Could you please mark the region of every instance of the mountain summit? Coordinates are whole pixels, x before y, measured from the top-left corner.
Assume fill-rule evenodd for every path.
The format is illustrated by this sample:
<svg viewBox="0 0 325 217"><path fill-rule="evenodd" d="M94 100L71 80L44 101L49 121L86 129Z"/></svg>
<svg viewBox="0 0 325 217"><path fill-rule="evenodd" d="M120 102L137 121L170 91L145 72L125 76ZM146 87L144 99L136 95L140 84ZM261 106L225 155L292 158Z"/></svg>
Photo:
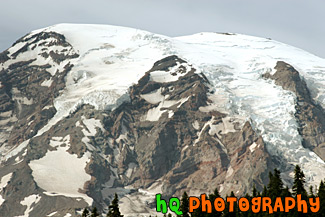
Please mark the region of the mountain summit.
<svg viewBox="0 0 325 217"><path fill-rule="evenodd" d="M317 184L325 177L325 73L325 60L301 50L272 40L237 34L223 33L200 33L193 35L173 38L130 28L101 25L60 24L32 32L21 38L0 55L0 216L78 216L84 207L94 206L105 212L115 193L119 194L121 213L127 216L151 214L156 215L154 208L154 194L161 193L167 197L179 196L186 190L190 196L211 192L217 187L223 196L233 191L239 196L249 192L254 184L259 190L267 181L268 172L278 167L286 184L290 186L291 171L298 163L305 172L307 184Z"/></svg>

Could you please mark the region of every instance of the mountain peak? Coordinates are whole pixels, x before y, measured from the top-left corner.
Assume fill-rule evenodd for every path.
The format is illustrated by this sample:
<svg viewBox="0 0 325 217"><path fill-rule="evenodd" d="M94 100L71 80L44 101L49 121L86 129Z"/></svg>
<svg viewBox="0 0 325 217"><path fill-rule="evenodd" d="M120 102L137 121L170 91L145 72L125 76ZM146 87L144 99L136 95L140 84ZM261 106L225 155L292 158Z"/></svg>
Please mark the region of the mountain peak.
<svg viewBox="0 0 325 217"><path fill-rule="evenodd" d="M293 47L273 40L231 33L202 33L174 38L130 28L104 25L76 24L60 24L34 31L21 38L10 48L0 54L0 134L1 166L0 171L1 185L0 212L10 216L38 214L44 216L54 212L59 216L70 214L75 217L84 207L94 205L103 211L115 194L119 194L123 214L132 216L141 213L153 213L151 205L155 192L161 192L168 196L179 195L185 190L194 195L219 188L222 196L234 190L238 195L246 193L255 184L260 190L267 181L267 173L275 167L280 168L285 182L290 185L291 168L300 163L305 172L307 184L318 184L325 176L322 172L325 168L323 146L325 128L322 124L325 93L325 60Z"/></svg>

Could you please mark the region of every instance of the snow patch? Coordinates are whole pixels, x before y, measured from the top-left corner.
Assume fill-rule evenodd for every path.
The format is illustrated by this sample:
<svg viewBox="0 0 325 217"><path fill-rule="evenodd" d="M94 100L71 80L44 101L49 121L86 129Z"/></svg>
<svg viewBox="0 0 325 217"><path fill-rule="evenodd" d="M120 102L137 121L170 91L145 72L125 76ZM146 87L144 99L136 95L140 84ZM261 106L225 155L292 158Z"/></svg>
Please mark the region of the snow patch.
<svg viewBox="0 0 325 217"><path fill-rule="evenodd" d="M234 127L233 118L229 117L224 117L226 118L222 118L223 125L224 127L224 131L221 133L226 134L232 132L236 132L235 128Z"/></svg>
<svg viewBox="0 0 325 217"><path fill-rule="evenodd" d="M164 96L161 94L162 90L161 88L158 89L153 91L147 94L143 94L139 96L144 99L149 103L152 104L156 104L164 100L165 100L165 96Z"/></svg>
<svg viewBox="0 0 325 217"><path fill-rule="evenodd" d="M168 110L168 118L172 118L174 114L175 113L171 110Z"/></svg>
<svg viewBox="0 0 325 217"><path fill-rule="evenodd" d="M1 157L1 162L7 161L10 158L17 155L18 154L24 149L26 148L29 142L29 139L23 142L19 145L10 149L7 153L6 152L2 158Z"/></svg>
<svg viewBox="0 0 325 217"><path fill-rule="evenodd" d="M64 144L69 145L70 143L70 135L67 135L67 136L63 138L64 137L52 137L52 140L51 138L49 145L55 148L56 148Z"/></svg>
<svg viewBox="0 0 325 217"><path fill-rule="evenodd" d="M0 193L2 193L3 190L7 185L11 179L12 175L12 173L10 173L6 175L1 178L0 183ZM0 207L5 200L2 196L1 194L0 196Z"/></svg>
<svg viewBox="0 0 325 217"><path fill-rule="evenodd" d="M142 118L143 120L152 121L158 121L162 114L166 112L168 112L168 116L170 119L173 115L174 114L172 110L170 110L170 107L175 106L173 105L180 104L177 106L178 108L190 98L188 97L186 98L183 98L179 100L162 100L159 104L159 105L153 108L148 110L144 118Z"/></svg>
<svg viewBox="0 0 325 217"><path fill-rule="evenodd" d="M196 119L194 123L192 123L193 128L197 130L199 130L199 123Z"/></svg>
<svg viewBox="0 0 325 217"><path fill-rule="evenodd" d="M75 127L81 127L82 129L82 131L85 136L80 140L87 146L88 150L92 151L96 150L96 148L88 142L90 142L90 138L89 140L88 136L95 136L97 132L97 129L104 131L104 129L100 121L101 120L93 119L95 118L87 119L83 116L82 115L81 120L82 123L79 122L81 121L77 121L75 125L77 126Z"/></svg>
<svg viewBox="0 0 325 217"><path fill-rule="evenodd" d="M230 166L227 171L226 176L226 178L228 178L232 175L234 171L232 167Z"/></svg>
<svg viewBox="0 0 325 217"><path fill-rule="evenodd" d="M67 152L68 147L57 147L57 151L48 151L44 157L40 159L36 160L30 162L29 165L32 170L32 174L36 183L43 189L47 192L43 192L50 196L63 195L68 197L83 198L90 206L92 203L92 198L91 198L84 194L79 192L79 189L83 189L85 182L90 180L91 176L85 172L85 168L90 158L90 153L85 153L82 158L78 158L77 155L72 155Z"/></svg>
<svg viewBox="0 0 325 217"><path fill-rule="evenodd" d="M146 115L145 120L150 121L158 121L160 117L163 113L168 112L165 110L161 110L162 106L161 102L157 107L153 108L148 110Z"/></svg>
<svg viewBox="0 0 325 217"><path fill-rule="evenodd" d="M84 124L86 128L81 131L83 132L85 136L95 136L97 132L97 128L102 129L100 130L104 131L104 128L103 128L101 123L100 120L94 119L95 118L87 119L86 119L83 115L81 119Z"/></svg>
<svg viewBox="0 0 325 217"><path fill-rule="evenodd" d="M12 87L12 91L13 97L12 95L13 100L14 100L18 101L16 102L20 104L31 105L33 104L33 99L31 98L32 99L28 99L28 98L24 96L20 96L21 94L21 93L18 89L14 87L13 89Z"/></svg>
<svg viewBox="0 0 325 217"><path fill-rule="evenodd" d="M187 150L189 146L187 145L182 148L182 152L186 150L186 148Z"/></svg>
<svg viewBox="0 0 325 217"><path fill-rule="evenodd" d="M41 198L41 196L39 195L31 195L29 196L24 198L24 200L20 202L22 206L27 206L26 211L25 209L24 215L20 216L17 217L26 217L30 216L29 214L33 209L32 205L33 206L39 202Z"/></svg>
<svg viewBox="0 0 325 217"><path fill-rule="evenodd" d="M50 87L52 85L53 81L54 80L50 79L48 80L44 80L41 84L41 86Z"/></svg>
<svg viewBox="0 0 325 217"><path fill-rule="evenodd" d="M130 178L132 174L136 167L136 164L134 163L129 163L127 171L126 170L125 175L129 178Z"/></svg>
<svg viewBox="0 0 325 217"><path fill-rule="evenodd" d="M49 217L53 216L58 212L56 211L54 212L53 212L47 215Z"/></svg>
<svg viewBox="0 0 325 217"><path fill-rule="evenodd" d="M0 207L2 205L5 200L2 196L1 194L0 196Z"/></svg>
<svg viewBox="0 0 325 217"><path fill-rule="evenodd" d="M256 147L257 147L257 144L254 142L253 144L249 146L250 152L254 152Z"/></svg>
<svg viewBox="0 0 325 217"><path fill-rule="evenodd" d="M22 158L19 157L21 156L17 156L15 159L15 163L12 165L16 165L22 162L23 162L24 159Z"/></svg>
<svg viewBox="0 0 325 217"><path fill-rule="evenodd" d="M160 83L164 83L177 81L178 79L188 73L192 68L186 63L181 63L181 64L177 62L177 65L171 68L166 72L167 71L156 71L150 72L150 80Z"/></svg>

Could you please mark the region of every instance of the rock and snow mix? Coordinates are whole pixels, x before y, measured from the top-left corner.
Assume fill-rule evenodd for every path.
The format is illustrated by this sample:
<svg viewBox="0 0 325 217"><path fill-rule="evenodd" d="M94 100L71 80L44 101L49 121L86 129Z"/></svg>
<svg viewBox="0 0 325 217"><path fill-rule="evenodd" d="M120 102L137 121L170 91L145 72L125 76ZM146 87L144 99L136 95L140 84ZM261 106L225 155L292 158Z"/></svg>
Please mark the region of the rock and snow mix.
<svg viewBox="0 0 325 217"><path fill-rule="evenodd" d="M277 61L283 60L295 67L304 78L316 101L324 107L325 103L325 60L301 50L272 40L242 35L232 35L209 33L201 33L190 36L178 37L175 43L180 56L201 70L211 82L215 92L210 99L215 102L209 109L216 109L234 115L238 114L247 118L262 136L267 145L267 149L271 154L285 158L289 163L300 164L305 172L309 184L317 185L325 176L322 172L325 168L324 162L312 152L302 146L302 139L298 131L298 125L295 119L295 96L290 92L284 90L270 81L263 79L262 75L267 72L272 74ZM290 171L285 174L289 175Z"/></svg>
<svg viewBox="0 0 325 217"><path fill-rule="evenodd" d="M280 157L293 164L300 164L306 175L308 184L318 184L320 180L325 178L325 163L314 153L302 146L302 139L298 131L298 124L295 119L295 95L261 76L267 72L273 74L276 62L282 60L294 66L306 82L315 101L325 108L325 60L298 49L272 40L235 34L201 33L189 36L171 38L134 29L113 26L61 24L32 32L27 38L41 32L56 32L63 35L73 48L65 50L62 46L52 46L53 51L68 54L78 53L79 57L69 61L74 65L65 78L66 87L54 101L56 114L35 136L40 136L54 125L84 104L89 104L98 109L113 109L129 99L128 88L137 82L152 66L157 60L170 55L176 55L191 64L180 63L167 72L161 71L150 72L150 80L161 83L177 81L184 73L180 68L188 72L192 67L206 76L213 91L209 96L210 104L199 109L204 112L215 110L229 114L220 124L213 124L213 120L207 121L204 126L210 126L209 134L221 134L234 131L234 126L230 117L234 118L242 124L246 121L250 121L255 130L262 136L268 150L272 155ZM57 150L47 152L43 158L28 162L37 185L45 190L47 195L64 195L69 197L82 198L91 206L92 199L78 190L92 177L84 171L91 154L87 152L81 158L67 153L70 137L52 137L49 144ZM174 114L170 107L183 104L188 98L177 100L168 100L168 96L162 95L162 88L140 96L156 106L147 111L143 119L152 122L157 121L163 113L167 112L170 119ZM50 64L49 72L52 76L63 69L68 62L57 63L46 57L39 55L50 41L42 41L32 50L18 55L16 59L8 60L5 64L0 64L0 70L18 61L28 61L31 57L38 56L31 64L39 65ZM76 127L81 127L84 136L82 140L91 152L95 149L89 143L88 136L95 136L98 129L104 130L99 120L83 118L76 122ZM132 195L123 197L122 202L135 208L134 200L142 198L144 204L153 194L149 192L138 192ZM25 214L31 212L33 204L41 198L37 195L31 195L23 200L21 204L27 206ZM6 150L4 161L24 150L28 144L27 140L14 149ZM27 42L20 42L8 50L11 55L23 48ZM107 195L111 193L115 175L104 188L103 194ZM4 187L9 179L9 174L1 179L0 190ZM50 89L52 82L51 78L39 84ZM16 98L20 103L29 104L29 100L25 98ZM135 165L130 164L126 175L132 174ZM251 153L257 148L257 143L248 146ZM116 160L121 153L117 147L114 151ZM234 169L229 167L226 176L232 176ZM199 122L193 122L193 128L200 129ZM118 142L127 136L126 132L118 138ZM139 212L146 212L149 210L132 210ZM129 192L124 189L118 189L122 192ZM284 175L289 175L289 171L285 171ZM198 132L199 139L202 132ZM0 203L4 202L1 196Z"/></svg>
<svg viewBox="0 0 325 217"><path fill-rule="evenodd" d="M186 63L181 63L177 62L177 65L169 69L167 73L164 71L154 71L150 73L150 78L152 81L160 83L164 83L176 81L182 76L183 76L187 73L192 69L192 67Z"/></svg>
<svg viewBox="0 0 325 217"><path fill-rule="evenodd" d="M31 161L29 165L32 170L32 174L36 183L40 187L46 191L45 194L49 196L63 195L68 197L83 198L91 206L93 199L84 194L79 192L79 190L84 188L85 182L89 181L91 177L90 175L86 173L85 168L89 161L90 155L88 152L83 155L83 157L79 158L75 155L70 154L66 151L69 149L69 136L63 139L57 137L50 139L50 145L58 150L52 151L48 151L44 157L40 159Z"/></svg>
<svg viewBox="0 0 325 217"><path fill-rule="evenodd" d="M24 200L20 202L22 206L27 206L26 210L25 211L23 216L17 216L20 217L26 217L30 216L29 214L33 209L33 207L32 206L39 202L41 198L40 195L31 195L29 196L24 198Z"/></svg>
<svg viewBox="0 0 325 217"><path fill-rule="evenodd" d="M54 31L64 35L68 41L80 55L79 59L73 62L74 66L72 70L66 77L66 89L54 102L57 113L47 126L39 132L39 135L47 130L64 116L66 116L84 103L92 105L97 109L104 109L118 106L121 102L118 101L127 91L130 86L138 81L156 60L164 56L165 43L161 44L160 42L166 40L164 36L158 36L147 32L134 29L119 27L99 25L70 25L69 24L52 26L41 31ZM126 96L124 100L128 100Z"/></svg>
<svg viewBox="0 0 325 217"><path fill-rule="evenodd" d="M149 188L145 190L143 189L138 189L137 191L127 195L123 195L120 200L120 207L121 213L126 213L127 215L125 216L147 216L148 214L153 215L157 215L157 213L154 209L150 209L147 205L152 202L155 198L155 195L161 193L161 189L162 185L160 181L158 179L156 182L152 184Z"/></svg>
<svg viewBox="0 0 325 217"><path fill-rule="evenodd" d="M4 176L0 179L0 195L5 187L6 187L12 176L12 173L10 173ZM2 196L1 194L0 197L0 205L2 205L2 204L5 200Z"/></svg>

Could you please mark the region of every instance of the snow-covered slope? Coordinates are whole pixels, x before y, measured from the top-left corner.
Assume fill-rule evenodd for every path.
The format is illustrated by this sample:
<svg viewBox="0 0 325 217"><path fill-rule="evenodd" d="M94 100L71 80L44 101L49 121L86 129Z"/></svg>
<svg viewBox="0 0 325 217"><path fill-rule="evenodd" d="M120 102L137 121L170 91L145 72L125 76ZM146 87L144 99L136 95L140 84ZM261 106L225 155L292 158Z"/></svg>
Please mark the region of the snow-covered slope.
<svg viewBox="0 0 325 217"><path fill-rule="evenodd" d="M204 73L212 83L216 93L211 97L215 102L215 106L221 111L238 114L251 120L253 125L260 133L266 143L267 150L272 154L286 159L292 164L300 164L307 175L307 182L316 185L325 177L324 168L324 161L309 150L302 147L301 141L302 139L298 132L298 126L294 116L295 110L295 96L290 92L284 90L268 80L263 79L262 75L268 72L272 74L277 61L284 61L296 68L306 83L315 101L325 107L325 60L302 50L273 40L237 34L200 33L193 35L176 38L176 46L180 56L192 63Z"/></svg>
<svg viewBox="0 0 325 217"><path fill-rule="evenodd" d="M47 127L40 131L39 134L45 131L62 117L67 115L79 106L85 103L95 106L96 109L104 109L110 107L114 107L118 99L123 100L129 98L125 95L130 86L138 81L151 66L154 61L161 58L166 55L169 47L168 43L170 43L166 37L135 29L111 26L95 25L73 25L63 24L32 32L32 34L41 31L53 31L64 35L69 42L80 56L73 64L75 65L66 78L66 89L59 97L55 99L55 106L58 111Z"/></svg>
<svg viewBox="0 0 325 217"><path fill-rule="evenodd" d="M98 191L92 195L84 193L83 188L95 189L104 188L103 193L117 191L128 193L129 190L112 187L116 180L128 180L137 168L136 162L128 162L128 167L118 172L119 159L127 156L125 149L132 152L135 146L125 147L123 141L130 140L129 131L131 127L125 125L124 114L119 117L121 133L115 142L107 142L111 152L102 151L93 138L99 137L107 130L101 124L108 114L98 114L94 111L113 111L125 102L130 101L129 88L137 83L156 62L166 57L174 55L183 60L167 70L169 74L162 70L150 71L150 80L161 85L178 81L185 75L193 71L206 77L209 83L209 104L199 107L202 113L218 111L230 116L222 119L223 126L215 125L213 117L201 126L197 121L192 124L198 132L193 147L200 139L205 127L211 127L209 133L219 135L220 128L226 133L235 132L233 119L241 123L242 128L244 121L249 121L255 131L262 136L268 153L284 165L278 165L286 181L291 175L292 165L300 164L305 173L308 184L318 185L320 180L325 178L325 162L308 148L303 147L302 137L299 133L299 124L295 116L297 100L295 94L277 85L271 80L265 79L263 75L276 73L275 67L278 61L283 61L294 67L306 83L314 101L325 108L325 60L294 47L273 40L237 34L205 33L173 38L135 29L104 25L60 24L34 31L24 37L11 47L0 58L0 72L5 72L10 79L0 81L0 90L4 90L3 85L14 79L11 74L18 67L27 65L31 67L39 66L44 68L35 70L41 74L47 72L46 78L35 78L41 91L56 92L45 101L42 97L41 106L36 114L24 112L24 108L34 109L33 105L38 103L33 94L25 94L20 88L19 83L27 80L16 81L17 88L3 93L11 97L16 110L5 110L1 113L0 128L0 146L3 168L9 165L19 166L32 153L25 166L29 168L36 184L46 192L42 198L51 194L77 198L90 205ZM166 112L171 119L174 114L173 109L178 109L189 100L190 96L177 99L169 99L170 94L164 94L162 87L140 95L150 105L140 121L157 122ZM86 165L94 162L109 171L107 177L101 178L105 185L93 178L97 168ZM24 120L26 135L11 138L9 131L20 127L14 122ZM37 128L31 129L38 113L52 111ZM28 204L28 211L26 215L33 210L32 203L26 202L34 198L38 202L43 200L38 197L26 195L20 204ZM76 112L84 105L95 106L86 119L83 112ZM11 178L5 170L0 170L0 178L4 177L3 189ZM39 154L32 148L37 144L45 144ZM260 146L252 142L249 147L250 153ZM231 166L226 169L227 178L231 177L233 170ZM57 171L58 175L51 178L52 173L47 168ZM69 185L62 187L65 180L70 180ZM0 194L1 204L7 201ZM66 169L61 168L70 162L70 167ZM121 201L129 201L132 196L126 197ZM105 132L109 135L116 133L114 127L112 132ZM188 146L184 146L181 153L185 152ZM52 32L65 37L55 35L53 40ZM79 142L86 146L75 146ZM35 196L43 192L33 192ZM26 90L31 90L35 86L31 86ZM25 72L20 70L23 78ZM44 36L45 32L52 37ZM60 164L54 163L55 158ZM77 140L78 135L83 139Z"/></svg>
<svg viewBox="0 0 325 217"><path fill-rule="evenodd" d="M205 74L216 90L216 95L210 97L216 100L215 106L221 111L234 114L238 114L252 121L253 125L258 129L266 142L268 151L275 155L286 158L289 162L302 164L307 176L307 181L313 184L318 184L325 176L319 176L325 167L324 162L313 153L302 147L297 124L293 115L295 111L294 96L289 92L262 78L262 73L273 72L277 61L282 60L292 65L301 73L317 102L325 107L325 60L302 50L273 40L237 34L199 33L195 35L171 38L135 29L111 26L89 25L74 25L64 24L47 28L41 31L54 31L65 35L69 43L77 50L81 57L75 62L75 66L67 78L67 87L63 94L55 100L55 106L58 111L53 121L65 115L81 103L88 103L100 109L115 103L121 96L127 92L128 87L137 82L144 72L150 68L154 61L166 56L175 54L191 63Z"/></svg>

